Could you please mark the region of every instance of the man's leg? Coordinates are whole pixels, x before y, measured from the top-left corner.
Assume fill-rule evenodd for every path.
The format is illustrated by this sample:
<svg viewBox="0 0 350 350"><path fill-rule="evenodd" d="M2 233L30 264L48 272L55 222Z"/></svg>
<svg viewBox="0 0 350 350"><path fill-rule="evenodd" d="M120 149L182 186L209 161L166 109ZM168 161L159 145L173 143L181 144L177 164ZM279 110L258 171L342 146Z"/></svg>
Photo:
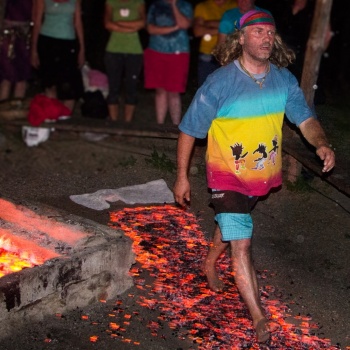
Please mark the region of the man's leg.
<svg viewBox="0 0 350 350"><path fill-rule="evenodd" d="M214 232L214 236L209 249L208 254L203 264L203 270L208 279L209 288L215 292L219 292L223 290L224 286L223 282L219 278L218 274L216 270L216 263L220 256L228 247L228 243L223 242L221 239L221 232L219 226L217 225Z"/></svg>
<svg viewBox="0 0 350 350"><path fill-rule="evenodd" d="M253 325L256 331L258 341L263 342L269 339L270 333L267 328L268 324L268 321L265 316L260 301L257 278L251 255L251 239L242 239L230 241L231 249L231 253L232 267L235 279L235 282L240 293L248 308L253 320Z"/></svg>
<svg viewBox="0 0 350 350"><path fill-rule="evenodd" d="M216 270L216 262L223 252L227 249L229 244L222 241L222 237L220 229L218 225L217 225L214 232L214 236L209 249L208 254L203 264L203 270L206 275L209 284L209 288L216 292L222 291L224 286L223 282L219 279L218 274Z"/></svg>

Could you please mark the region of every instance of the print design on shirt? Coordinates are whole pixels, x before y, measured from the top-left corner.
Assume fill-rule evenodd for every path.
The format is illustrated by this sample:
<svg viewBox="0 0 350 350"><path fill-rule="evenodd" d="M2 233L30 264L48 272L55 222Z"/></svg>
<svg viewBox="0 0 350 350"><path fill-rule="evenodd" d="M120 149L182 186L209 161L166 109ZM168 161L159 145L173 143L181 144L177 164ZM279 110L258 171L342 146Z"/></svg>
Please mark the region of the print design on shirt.
<svg viewBox="0 0 350 350"><path fill-rule="evenodd" d="M269 164L271 160L274 166L275 164L275 160L277 155L277 151L279 147L278 144L278 138L276 134L274 138L272 141L273 148L269 151L269 159L268 164Z"/></svg>
<svg viewBox="0 0 350 350"><path fill-rule="evenodd" d="M256 162L256 166L253 168L251 169L256 170L262 170L265 168L264 164L267 159L268 156L266 150L266 145L262 143L260 143L258 147L253 153L253 154L258 153L262 154L260 155L262 156L258 158L253 161Z"/></svg>
<svg viewBox="0 0 350 350"><path fill-rule="evenodd" d="M231 150L232 150L232 154L234 158L235 166L235 172L236 174L240 174L240 169L245 169L245 159L242 158L245 158L247 156L248 152L246 152L243 156L242 154L244 147L242 146L242 142L241 144L237 143L235 143L234 146L230 146Z"/></svg>
<svg viewBox="0 0 350 350"><path fill-rule="evenodd" d="M120 16L123 17L129 17L130 11L128 8L121 8L120 11Z"/></svg>

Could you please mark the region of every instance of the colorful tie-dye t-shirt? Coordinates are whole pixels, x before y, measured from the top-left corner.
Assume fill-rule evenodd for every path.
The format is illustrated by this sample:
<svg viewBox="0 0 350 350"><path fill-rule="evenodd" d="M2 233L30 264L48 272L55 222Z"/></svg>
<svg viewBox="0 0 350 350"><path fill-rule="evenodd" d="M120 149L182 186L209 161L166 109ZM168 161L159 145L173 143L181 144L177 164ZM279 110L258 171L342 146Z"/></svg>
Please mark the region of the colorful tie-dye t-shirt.
<svg viewBox="0 0 350 350"><path fill-rule="evenodd" d="M280 69L271 64L270 69L262 88L239 68L239 64L236 61L219 69L209 76L204 85L198 90L179 127L182 132L197 138L208 138L207 155L206 155L208 187L213 189L237 191L246 195L259 196L267 194L271 188L281 185L282 181L282 159L281 154L283 118L285 114L292 123L298 126L305 120L312 116L312 112L308 106L296 79L285 67Z"/></svg>

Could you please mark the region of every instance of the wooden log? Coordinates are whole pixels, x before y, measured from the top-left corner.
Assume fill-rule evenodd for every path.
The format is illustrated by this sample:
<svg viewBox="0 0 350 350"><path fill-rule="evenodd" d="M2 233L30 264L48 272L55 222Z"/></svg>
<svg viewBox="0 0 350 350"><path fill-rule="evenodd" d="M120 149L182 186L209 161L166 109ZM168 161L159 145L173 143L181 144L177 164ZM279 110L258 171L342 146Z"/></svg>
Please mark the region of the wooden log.
<svg viewBox="0 0 350 350"><path fill-rule="evenodd" d="M346 161L344 162L339 161L334 169L329 173L322 173L322 162L316 154L314 150L309 149L304 145L303 145L301 140L297 141L293 139L294 140L283 140L283 152L288 154L290 158L291 156L301 164L297 166L300 170L300 165L308 169L342 193L349 197L350 197L350 177L346 163ZM288 168L288 173L290 170Z"/></svg>
<svg viewBox="0 0 350 350"><path fill-rule="evenodd" d="M329 27L330 16L332 5L332 0L317 0L316 2L310 34L307 44L301 81L301 87L305 95L307 102L310 107L313 106L315 91L317 88L317 82L321 58L325 49L325 41L327 30Z"/></svg>
<svg viewBox="0 0 350 350"><path fill-rule="evenodd" d="M28 112L30 101L30 99L9 99L11 100L1 101L0 104L0 119L5 119L9 120L16 119L26 119Z"/></svg>
<svg viewBox="0 0 350 350"><path fill-rule="evenodd" d="M314 103L315 90L317 87L317 82L321 58L325 48L325 41L327 30L329 27L330 15L332 4L332 0L317 0L316 2L311 29L307 44L303 67L302 77L300 85L304 93L307 102L310 107L313 107ZM287 172L293 174L293 178L296 178L300 172L301 167L299 167L295 162L291 162ZM294 140L299 137L296 133L292 133L289 137Z"/></svg>
<svg viewBox="0 0 350 350"><path fill-rule="evenodd" d="M173 126L168 126L146 125L142 126L138 125L126 125L122 123L88 119L89 118L72 118L71 120L56 122L58 123L44 123L39 127L53 128L57 130L80 132L88 132L105 133L111 135L152 138L157 138L177 140L179 131L177 127ZM284 138L282 148L284 153L287 153L291 158L288 160L295 164L295 160L301 163L295 166L300 170L300 164L306 168L312 171L318 176L322 178L336 188L341 192L350 197L350 175L345 166L338 164L331 174L326 174L322 173L322 163L313 151L307 148L302 142L299 136L295 138ZM9 125L19 127L29 124L27 120L0 120L0 124L4 126ZM204 157L204 148L202 147L197 155L199 157ZM298 174L293 173L294 177L288 179L292 181L296 178Z"/></svg>
<svg viewBox="0 0 350 350"><path fill-rule="evenodd" d="M71 118L70 120L60 121L53 123L44 123L40 124L40 127L47 128L51 128L58 130L78 132L101 133L122 136L128 136L145 137L169 139L177 139L179 132L176 126L143 125L128 125L124 123L113 122L86 118ZM10 119L8 120L0 120L3 125L24 126L31 126L27 120L20 120Z"/></svg>

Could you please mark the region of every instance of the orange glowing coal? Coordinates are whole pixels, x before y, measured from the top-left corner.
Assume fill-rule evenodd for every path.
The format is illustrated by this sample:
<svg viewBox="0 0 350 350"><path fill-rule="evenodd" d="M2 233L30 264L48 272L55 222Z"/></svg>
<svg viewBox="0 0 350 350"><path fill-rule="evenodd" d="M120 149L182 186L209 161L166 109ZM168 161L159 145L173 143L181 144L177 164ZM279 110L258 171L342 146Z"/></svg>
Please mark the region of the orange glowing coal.
<svg viewBox="0 0 350 350"><path fill-rule="evenodd" d="M56 246L70 249L70 246L75 244L81 239L87 236L87 234L74 227L52 220L25 207L16 205L1 198L0 199L0 277L30 267L43 264L47 260L58 257L65 252L61 249L58 254L55 250Z"/></svg>
<svg viewBox="0 0 350 350"><path fill-rule="evenodd" d="M214 293L209 289L201 267L207 252L209 244L200 228L197 218L191 213L169 205L161 206L130 208L110 213L110 225L124 231L133 241L133 246L139 266L133 267L130 272L133 276L137 288L144 292L137 296L137 303L145 308L158 311L160 315L157 320L150 320L147 326L153 336L159 336L160 322L164 320L180 339L189 338L199 350L224 350L259 349L251 319L245 305L242 301L235 284L230 268L229 256L225 253L217 264L220 268L220 276L225 283L225 290L221 293ZM289 316L289 307L273 295L276 288L265 283L261 290L263 306L269 318L275 321L277 326L272 335L270 343L271 349L316 350L337 350L338 346L332 346L330 340L318 338L314 333L318 326L313 323L311 316L301 316L297 325L286 323ZM122 316L127 310L119 306L122 314L116 314L109 330L113 336L124 341L123 334L128 326ZM148 285L140 275L145 269L154 280L153 285ZM124 328L115 329L115 324L122 324ZM260 276L264 276L268 273L264 271Z"/></svg>
<svg viewBox="0 0 350 350"><path fill-rule="evenodd" d="M15 272L17 272L25 268L28 268L43 264L47 260L60 255L54 252L38 246L32 242L28 240L14 236L3 235L0 239L0 277Z"/></svg>

